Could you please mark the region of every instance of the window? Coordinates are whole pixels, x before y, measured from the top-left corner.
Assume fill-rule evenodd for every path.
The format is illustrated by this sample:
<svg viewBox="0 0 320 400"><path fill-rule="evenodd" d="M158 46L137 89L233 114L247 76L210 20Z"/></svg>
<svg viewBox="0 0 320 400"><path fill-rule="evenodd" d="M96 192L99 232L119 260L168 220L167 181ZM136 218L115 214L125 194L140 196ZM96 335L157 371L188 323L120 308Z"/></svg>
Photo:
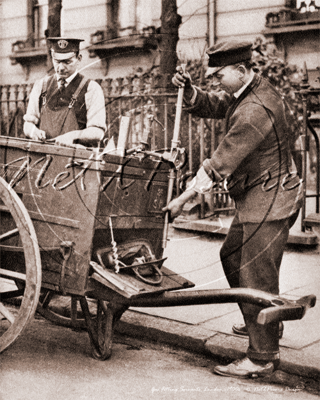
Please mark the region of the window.
<svg viewBox="0 0 320 400"><path fill-rule="evenodd" d="M12 44L12 53L10 57L12 65L19 63L24 67L26 67L26 79L28 79L30 68L30 64L35 60L41 60L45 61L47 58L47 50L45 34L45 30L47 26L48 12L48 0L27 0L27 37L23 40L19 40Z"/></svg>
<svg viewBox="0 0 320 400"><path fill-rule="evenodd" d="M152 26L152 16L151 9L149 1L143 0L120 0L119 5L118 23L119 29L118 36L124 36L137 33L141 33L148 27Z"/></svg>
<svg viewBox="0 0 320 400"><path fill-rule="evenodd" d="M143 51L155 50L158 46L155 27L153 26L153 22L154 7L151 0L108 0L107 5L107 12L106 31L97 31L91 35L91 42L92 46L89 50L89 56L92 57L98 56L102 59L112 55L128 53L133 54L132 52L136 50L140 52Z"/></svg>
<svg viewBox="0 0 320 400"><path fill-rule="evenodd" d="M29 0L28 31L28 40L27 40L29 47L33 47L37 48L42 47L45 43L45 36L44 32L47 26L48 10L48 0Z"/></svg>

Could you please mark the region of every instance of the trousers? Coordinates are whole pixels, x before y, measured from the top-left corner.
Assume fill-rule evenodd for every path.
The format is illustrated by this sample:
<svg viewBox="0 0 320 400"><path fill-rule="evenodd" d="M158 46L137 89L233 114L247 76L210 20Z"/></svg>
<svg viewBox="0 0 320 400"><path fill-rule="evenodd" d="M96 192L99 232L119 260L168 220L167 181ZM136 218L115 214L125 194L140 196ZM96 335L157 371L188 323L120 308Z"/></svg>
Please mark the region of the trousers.
<svg viewBox="0 0 320 400"><path fill-rule="evenodd" d="M289 236L289 230L297 219L298 211L290 217L284 219L259 223L240 223L237 213L235 216L220 252L220 256L225 275L231 288L251 288L279 295L279 272L284 250ZM279 348L279 323L275 322L265 325L261 325L256 322L258 314L261 310L260 306L244 303L239 304L249 335L249 344L246 355L253 361L275 361L280 359Z"/></svg>

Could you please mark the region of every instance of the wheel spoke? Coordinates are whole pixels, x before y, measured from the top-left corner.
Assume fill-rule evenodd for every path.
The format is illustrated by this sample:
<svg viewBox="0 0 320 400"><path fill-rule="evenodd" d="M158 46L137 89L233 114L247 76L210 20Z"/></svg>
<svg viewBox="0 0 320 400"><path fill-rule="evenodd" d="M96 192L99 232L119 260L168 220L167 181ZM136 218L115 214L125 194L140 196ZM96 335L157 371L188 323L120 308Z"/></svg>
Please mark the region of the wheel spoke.
<svg viewBox="0 0 320 400"><path fill-rule="evenodd" d="M15 321L15 318L13 314L0 302L0 314L2 314L12 325Z"/></svg>
<svg viewBox="0 0 320 400"><path fill-rule="evenodd" d="M16 236L19 235L19 231L16 227L16 229L14 229L5 233L0 235L0 244L3 240L4 241L8 239Z"/></svg>
<svg viewBox="0 0 320 400"><path fill-rule="evenodd" d="M1 300L4 301L0 305L0 318L4 319L1 324L0 339L0 353L12 345L25 328L34 315L38 303L41 286L41 258L36 233L31 219L25 206L15 191L9 186L7 182L0 177L0 211L1 227L0 240L1 244L0 249L1 253L0 284L1 288L0 293ZM3 298L10 298L17 295L17 299L12 309L10 303L6 303ZM5 241L13 239L11 243Z"/></svg>
<svg viewBox="0 0 320 400"><path fill-rule="evenodd" d="M0 276L9 278L13 278L19 280L26 281L26 274L21 273L14 271L4 269L0 268Z"/></svg>
<svg viewBox="0 0 320 400"><path fill-rule="evenodd" d="M73 324L76 324L77 322L77 304L78 306L77 298L76 298L72 296L71 299L71 320Z"/></svg>
<svg viewBox="0 0 320 400"><path fill-rule="evenodd" d="M23 296L24 293L24 289L20 289L18 290L3 292L0 295L1 295L1 299L4 300L17 297Z"/></svg>
<svg viewBox="0 0 320 400"><path fill-rule="evenodd" d="M75 295L67 296L61 296L56 292L49 290L42 290L42 292L38 306L37 311L39 314L48 320L58 325L79 329L77 328L86 329L87 325L78 303L81 297ZM58 303L61 307L56 307Z"/></svg>
<svg viewBox="0 0 320 400"><path fill-rule="evenodd" d="M54 295L54 292L49 290L45 293L45 294L42 301L41 300L41 304L42 308L47 309Z"/></svg>

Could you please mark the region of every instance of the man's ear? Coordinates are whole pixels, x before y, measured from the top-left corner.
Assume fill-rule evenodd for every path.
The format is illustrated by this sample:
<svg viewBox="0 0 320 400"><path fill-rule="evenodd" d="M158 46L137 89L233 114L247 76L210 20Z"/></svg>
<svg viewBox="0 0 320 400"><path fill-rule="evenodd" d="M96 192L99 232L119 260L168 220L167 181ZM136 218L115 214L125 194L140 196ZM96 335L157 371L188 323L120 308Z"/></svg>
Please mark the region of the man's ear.
<svg viewBox="0 0 320 400"><path fill-rule="evenodd" d="M78 57L78 58L79 63L82 59L82 54L79 54Z"/></svg>
<svg viewBox="0 0 320 400"><path fill-rule="evenodd" d="M239 71L240 77L243 77L246 73L246 69L243 65L239 65L237 69L238 73Z"/></svg>

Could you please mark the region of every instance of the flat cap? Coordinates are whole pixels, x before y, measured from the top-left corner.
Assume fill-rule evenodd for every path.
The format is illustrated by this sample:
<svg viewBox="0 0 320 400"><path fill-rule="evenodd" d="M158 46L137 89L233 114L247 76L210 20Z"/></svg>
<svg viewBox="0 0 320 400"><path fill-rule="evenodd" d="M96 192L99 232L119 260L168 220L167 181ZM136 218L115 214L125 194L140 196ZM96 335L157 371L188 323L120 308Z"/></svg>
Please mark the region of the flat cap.
<svg viewBox="0 0 320 400"><path fill-rule="evenodd" d="M251 59L252 53L252 43L247 42L229 41L219 43L209 48L207 52L209 59L208 67L222 67L235 64L241 62L246 61Z"/></svg>
<svg viewBox="0 0 320 400"><path fill-rule="evenodd" d="M74 53L79 51L80 47L80 42L85 41L82 39L71 38L55 37L50 37L46 40L48 40L52 54L54 58L59 60L68 59L74 56Z"/></svg>

